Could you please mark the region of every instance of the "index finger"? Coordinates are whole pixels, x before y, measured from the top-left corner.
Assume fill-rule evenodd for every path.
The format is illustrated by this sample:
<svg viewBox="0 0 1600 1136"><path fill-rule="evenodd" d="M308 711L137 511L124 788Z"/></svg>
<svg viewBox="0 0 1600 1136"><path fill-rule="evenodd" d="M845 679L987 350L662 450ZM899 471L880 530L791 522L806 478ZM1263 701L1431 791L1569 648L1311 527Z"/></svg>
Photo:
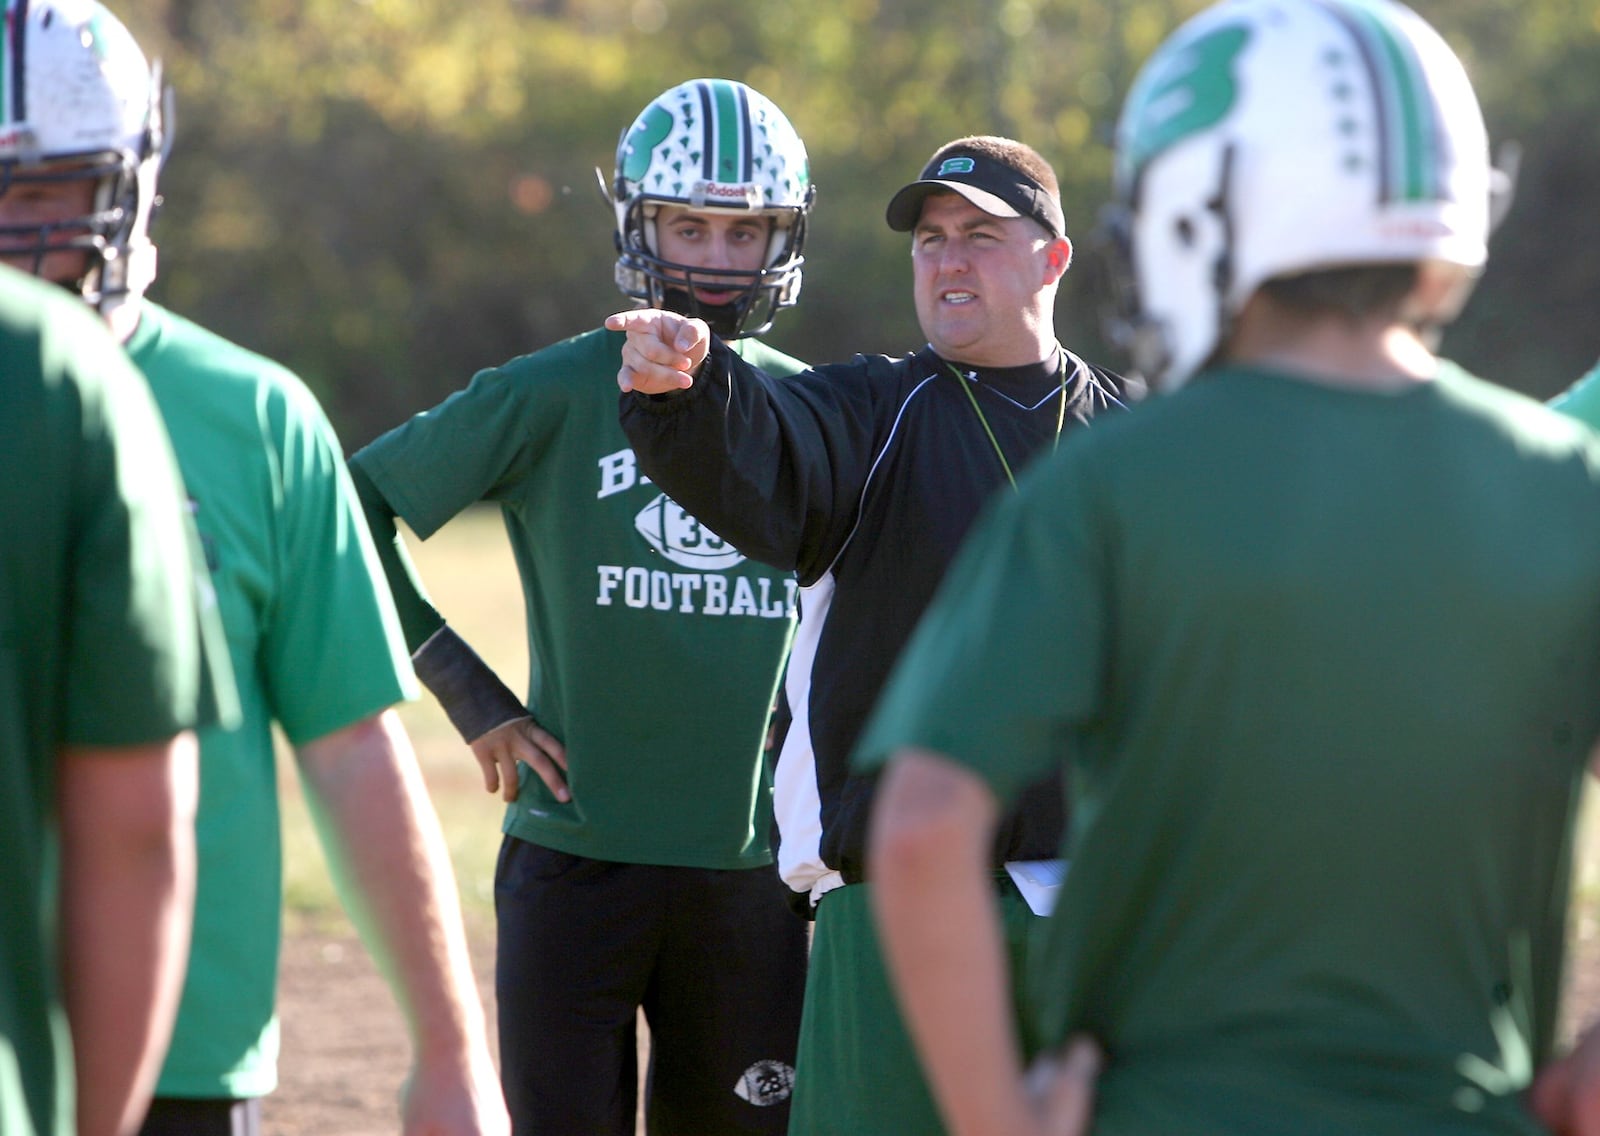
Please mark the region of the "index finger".
<svg viewBox="0 0 1600 1136"><path fill-rule="evenodd" d="M628 332L649 331L659 325L667 313L657 309L630 309L607 316L605 326L608 330Z"/></svg>

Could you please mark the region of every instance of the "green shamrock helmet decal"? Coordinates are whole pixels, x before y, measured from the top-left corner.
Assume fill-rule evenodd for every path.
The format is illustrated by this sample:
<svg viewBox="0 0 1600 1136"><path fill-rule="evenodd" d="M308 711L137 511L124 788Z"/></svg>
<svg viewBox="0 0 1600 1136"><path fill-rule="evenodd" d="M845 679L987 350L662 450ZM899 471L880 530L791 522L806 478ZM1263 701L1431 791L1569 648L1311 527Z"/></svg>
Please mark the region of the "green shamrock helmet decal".
<svg viewBox="0 0 1600 1136"><path fill-rule="evenodd" d="M1119 129L1118 152L1119 172L1131 176L1161 152L1186 137L1216 125L1225 119L1239 98L1236 68L1240 56L1251 36L1250 28L1240 25L1218 27L1177 49L1163 54L1144 71L1130 93Z"/></svg>
<svg viewBox="0 0 1600 1136"><path fill-rule="evenodd" d="M666 108L652 103L624 136L618 152L618 164L619 176L626 181L638 183L644 180L650 168L657 147L668 140L674 130L674 116Z"/></svg>

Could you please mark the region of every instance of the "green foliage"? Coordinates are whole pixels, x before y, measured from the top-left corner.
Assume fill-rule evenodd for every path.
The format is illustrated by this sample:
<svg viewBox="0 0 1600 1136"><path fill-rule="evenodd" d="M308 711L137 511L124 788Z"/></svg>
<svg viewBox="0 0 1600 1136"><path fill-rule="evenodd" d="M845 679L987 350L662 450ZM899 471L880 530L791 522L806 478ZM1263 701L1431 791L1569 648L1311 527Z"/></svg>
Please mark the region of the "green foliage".
<svg viewBox="0 0 1600 1136"><path fill-rule="evenodd" d="M865 350L899 353L921 345L909 294L905 239L882 224L883 204L940 143L964 133L1005 133L1031 142L1056 163L1081 262L1061 294L1063 338L1116 366L1099 337L1088 241L1107 191L1114 115L1138 65L1198 0L815 0L808 4L738 4L725 0L254 0L113 0L145 45L164 57L179 99L177 149L164 181L168 205L157 229L164 257L156 298L296 368L319 390L352 448L463 384L474 371L594 325L623 302L612 285L611 216L595 192L594 167L609 171L618 134L655 93L693 76L721 75L750 82L784 108L809 146L818 194L802 304L775 327L774 344L817 361ZM1600 58L1600 10L1592 0L1416 0L1470 65L1495 137L1520 139L1525 157L1518 202L1494 245L1494 265L1446 348L1473 368L1539 395L1554 393L1600 354L1589 318L1597 299L1600 214L1585 203L1600 171L1592 92Z"/></svg>

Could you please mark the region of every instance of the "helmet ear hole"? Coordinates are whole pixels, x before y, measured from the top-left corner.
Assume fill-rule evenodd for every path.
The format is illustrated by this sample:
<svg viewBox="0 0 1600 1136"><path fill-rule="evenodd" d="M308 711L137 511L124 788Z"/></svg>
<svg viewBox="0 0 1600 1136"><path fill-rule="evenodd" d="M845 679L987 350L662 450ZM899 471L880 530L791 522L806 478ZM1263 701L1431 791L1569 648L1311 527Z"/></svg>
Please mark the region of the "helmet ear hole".
<svg viewBox="0 0 1600 1136"><path fill-rule="evenodd" d="M1193 249L1197 238L1194 223L1189 216L1185 215L1177 218L1174 223L1174 234L1178 245L1186 249Z"/></svg>

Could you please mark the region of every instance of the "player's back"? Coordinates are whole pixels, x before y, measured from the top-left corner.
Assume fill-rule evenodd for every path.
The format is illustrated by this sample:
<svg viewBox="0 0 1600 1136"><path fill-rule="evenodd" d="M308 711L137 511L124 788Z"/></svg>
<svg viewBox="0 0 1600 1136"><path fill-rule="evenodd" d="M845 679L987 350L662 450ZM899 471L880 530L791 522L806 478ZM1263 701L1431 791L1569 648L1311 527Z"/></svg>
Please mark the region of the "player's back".
<svg viewBox="0 0 1600 1136"><path fill-rule="evenodd" d="M1095 1031L1115 1056L1102 1085L1096 1132L1534 1132L1516 1095L1551 1041L1558 991L1571 828L1586 756L1600 719L1600 452L1586 434L1532 403L1444 367L1438 380L1397 394L1361 393L1248 370L1213 374L1090 438L1108 553L1115 658L1107 676L1108 717L1095 740L1109 756L1081 782L1091 825L1077 836L1050 968L1070 977L1051 1024Z"/></svg>

